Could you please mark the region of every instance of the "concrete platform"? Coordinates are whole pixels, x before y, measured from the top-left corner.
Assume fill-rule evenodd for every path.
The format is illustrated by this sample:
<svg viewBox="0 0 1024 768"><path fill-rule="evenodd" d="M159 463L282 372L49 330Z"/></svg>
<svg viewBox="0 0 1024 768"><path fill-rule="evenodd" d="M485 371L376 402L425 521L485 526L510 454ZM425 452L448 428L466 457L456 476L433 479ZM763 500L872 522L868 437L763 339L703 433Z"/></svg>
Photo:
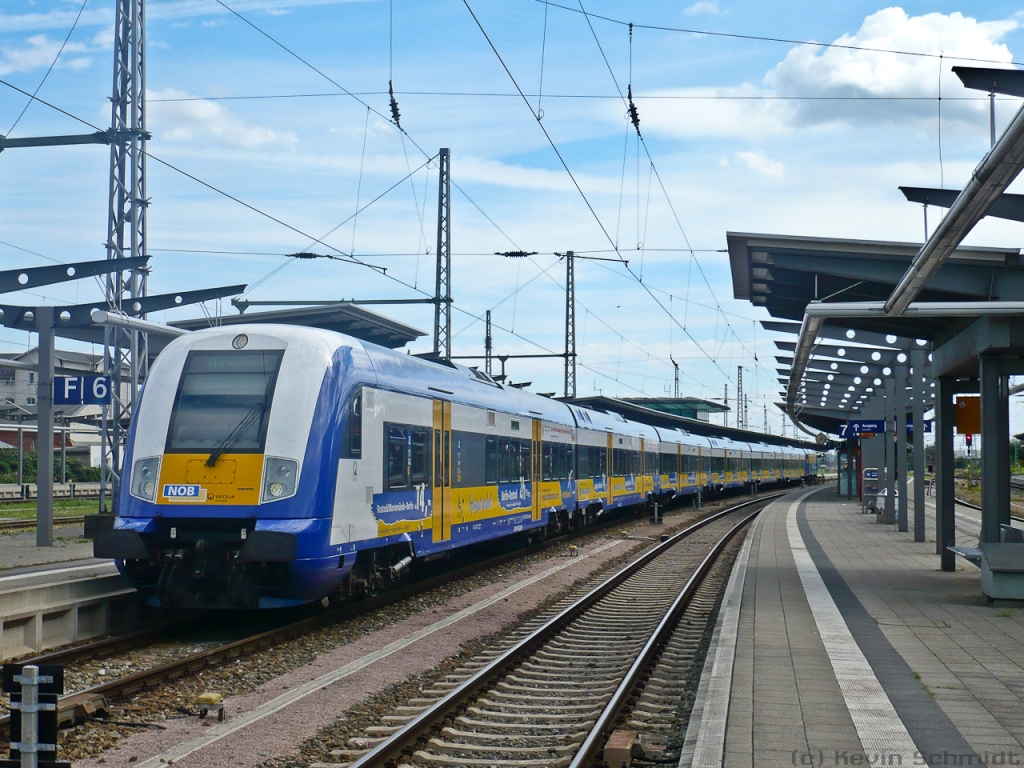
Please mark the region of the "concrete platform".
<svg viewBox="0 0 1024 768"><path fill-rule="evenodd" d="M934 542L913 543L912 534L900 534L861 513L859 503L838 499L832 487L811 490L769 506L748 536L732 576L694 708L681 766L720 767L891 765L1024 765L1024 609L991 606L980 594L980 570L966 563L954 573L941 573Z"/></svg>
<svg viewBox="0 0 1024 768"><path fill-rule="evenodd" d="M14 568L88 560L92 559L92 542L83 538L83 526L57 526L54 530L54 545L50 547L36 547L36 532L32 530L12 532L0 532L0 571Z"/></svg>
<svg viewBox="0 0 1024 768"><path fill-rule="evenodd" d="M92 557L92 542L82 539L82 526L56 528L54 547L36 548L34 531L0 535L0 660L36 653L73 642L131 628L137 623L140 607L136 593L109 560L97 560Z"/></svg>

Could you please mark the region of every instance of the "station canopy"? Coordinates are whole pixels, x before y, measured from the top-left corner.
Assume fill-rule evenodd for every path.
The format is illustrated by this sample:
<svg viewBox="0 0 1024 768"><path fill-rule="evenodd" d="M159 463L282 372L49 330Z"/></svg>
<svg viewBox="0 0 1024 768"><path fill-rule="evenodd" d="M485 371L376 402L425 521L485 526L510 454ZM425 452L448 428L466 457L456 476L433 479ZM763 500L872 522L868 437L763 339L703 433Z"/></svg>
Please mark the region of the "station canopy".
<svg viewBox="0 0 1024 768"><path fill-rule="evenodd" d="M427 334L422 331L390 319L349 302L261 312L251 312L174 322L170 325L192 331L214 326L223 326L247 323L263 323L305 326L333 331L392 349L400 348ZM156 337L151 337L152 344Z"/></svg>
<svg viewBox="0 0 1024 768"><path fill-rule="evenodd" d="M911 243L729 232L727 238L735 297L766 308L773 319L761 324L776 336L781 409L811 428L838 435L841 424L858 417L867 403L881 395L881 387L899 365L911 366L915 350L926 353L923 374L931 377L933 351L943 347L948 371L949 356L956 346L948 344L977 326L978 316L951 311L944 315L906 313L892 318L880 312L824 318L804 359L794 366L799 334L809 306L842 303L884 302L892 293L923 246ZM1019 249L961 247L953 251L918 296L919 302L940 304L1024 301L1024 262ZM801 371L799 381L789 381L795 366Z"/></svg>

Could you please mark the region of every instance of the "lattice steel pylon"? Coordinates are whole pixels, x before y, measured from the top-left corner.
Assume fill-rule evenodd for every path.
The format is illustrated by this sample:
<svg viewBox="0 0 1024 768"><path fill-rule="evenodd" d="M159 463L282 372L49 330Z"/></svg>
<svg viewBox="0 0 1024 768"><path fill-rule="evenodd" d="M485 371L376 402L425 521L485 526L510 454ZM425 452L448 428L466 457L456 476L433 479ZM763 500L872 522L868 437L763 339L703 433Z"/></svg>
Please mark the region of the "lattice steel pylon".
<svg viewBox="0 0 1024 768"><path fill-rule="evenodd" d="M565 253L566 267L566 301L565 324L565 375L564 392L566 398L575 398L577 394L576 375L576 337L574 267L575 255L572 250Z"/></svg>
<svg viewBox="0 0 1024 768"><path fill-rule="evenodd" d="M736 397L737 411L736 426L741 429L746 428L746 416L744 406L745 402L744 395L742 374L743 370L742 366L738 366L737 373L737 392Z"/></svg>
<svg viewBox="0 0 1024 768"><path fill-rule="evenodd" d="M111 132L116 138L111 142L107 253L108 260L146 255L146 149L145 66L145 0L116 0ZM138 332L106 326L104 368L111 381L112 405L103 409L101 484L101 512L106 510L106 481L111 481L111 499L116 500L122 472L121 462L126 431L125 422L129 420L148 367L147 336ZM133 301L147 294L147 274L144 268L110 273L106 283L106 299L110 309L141 317Z"/></svg>
<svg viewBox="0 0 1024 768"><path fill-rule="evenodd" d="M442 357L447 360L451 357L451 287L450 276L451 254L450 207L450 149L441 147L438 158L439 178L438 206L436 286L434 298L435 305L434 326L434 355Z"/></svg>
<svg viewBox="0 0 1024 768"><path fill-rule="evenodd" d="M485 317L485 372L488 376L492 376L493 342L492 333L491 310L487 309Z"/></svg>

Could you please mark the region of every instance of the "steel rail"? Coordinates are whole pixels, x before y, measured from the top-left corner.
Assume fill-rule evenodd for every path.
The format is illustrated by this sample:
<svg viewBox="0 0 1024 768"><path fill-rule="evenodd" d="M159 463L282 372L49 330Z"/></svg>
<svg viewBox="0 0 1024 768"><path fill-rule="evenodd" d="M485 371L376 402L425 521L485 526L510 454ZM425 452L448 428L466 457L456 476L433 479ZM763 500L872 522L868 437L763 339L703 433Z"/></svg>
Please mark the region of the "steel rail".
<svg viewBox="0 0 1024 768"><path fill-rule="evenodd" d="M763 510L759 509L747 516L717 541L683 587L630 668L581 745L569 768L582 768L603 749L604 738L637 686L642 674L656 661L694 595L703 582L714 563L731 540Z"/></svg>
<svg viewBox="0 0 1024 768"><path fill-rule="evenodd" d="M509 648L368 752L349 764L348 768L376 768L401 757L403 752L413 747L428 732L475 696L494 679L525 658L546 641L559 632L633 575L683 539L711 523L750 505L768 503L793 491L759 497L725 509L691 525L644 553L585 595L581 597Z"/></svg>

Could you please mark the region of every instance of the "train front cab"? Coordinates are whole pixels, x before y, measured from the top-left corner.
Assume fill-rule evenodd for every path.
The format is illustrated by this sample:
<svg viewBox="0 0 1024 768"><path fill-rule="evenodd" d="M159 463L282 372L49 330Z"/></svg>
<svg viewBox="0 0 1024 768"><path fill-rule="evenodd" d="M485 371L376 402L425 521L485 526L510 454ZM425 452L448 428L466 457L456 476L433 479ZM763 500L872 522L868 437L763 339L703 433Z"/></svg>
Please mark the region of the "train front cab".
<svg viewBox="0 0 1024 768"><path fill-rule="evenodd" d="M337 557L325 548L330 528L329 508L319 509L309 501L333 490L333 478L324 472L334 459L321 440L310 439L313 424L332 420L335 397L344 377L327 375L337 352L337 334L304 330L299 344L299 331L285 327L244 326L195 332L172 342L155 362L131 426L125 456L126 476L119 492L115 529L95 540L95 555L112 559L149 602L167 606L221 608L284 606L316 599L337 582ZM349 354L345 368L350 372L365 368L365 358Z"/></svg>

